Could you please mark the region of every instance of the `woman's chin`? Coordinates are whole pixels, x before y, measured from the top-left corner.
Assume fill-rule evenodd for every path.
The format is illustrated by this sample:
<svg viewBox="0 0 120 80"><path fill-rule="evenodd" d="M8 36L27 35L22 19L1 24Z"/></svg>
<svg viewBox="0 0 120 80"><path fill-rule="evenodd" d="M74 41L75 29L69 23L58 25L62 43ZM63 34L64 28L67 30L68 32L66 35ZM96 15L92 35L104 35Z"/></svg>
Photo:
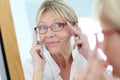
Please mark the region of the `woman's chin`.
<svg viewBox="0 0 120 80"><path fill-rule="evenodd" d="M60 49L56 48L47 48L48 51L52 54L60 53Z"/></svg>

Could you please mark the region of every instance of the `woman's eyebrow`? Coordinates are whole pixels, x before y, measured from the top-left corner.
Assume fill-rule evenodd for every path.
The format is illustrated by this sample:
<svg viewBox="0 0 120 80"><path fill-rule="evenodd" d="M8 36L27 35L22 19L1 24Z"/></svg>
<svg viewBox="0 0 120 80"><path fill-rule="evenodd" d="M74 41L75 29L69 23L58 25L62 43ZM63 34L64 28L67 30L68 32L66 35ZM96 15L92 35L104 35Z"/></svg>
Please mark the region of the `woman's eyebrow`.
<svg viewBox="0 0 120 80"><path fill-rule="evenodd" d="M39 25L42 23L47 24L45 22L47 21L40 21ZM58 19L56 17L53 21L53 23L57 21Z"/></svg>

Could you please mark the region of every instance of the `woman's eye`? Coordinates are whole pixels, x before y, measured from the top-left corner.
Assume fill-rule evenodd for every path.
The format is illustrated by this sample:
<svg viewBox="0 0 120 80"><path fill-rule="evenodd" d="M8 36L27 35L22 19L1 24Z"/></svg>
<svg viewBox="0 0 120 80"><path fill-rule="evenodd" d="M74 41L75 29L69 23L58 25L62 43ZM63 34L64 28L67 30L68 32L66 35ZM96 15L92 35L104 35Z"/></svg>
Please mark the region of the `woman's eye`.
<svg viewBox="0 0 120 80"><path fill-rule="evenodd" d="M46 30L48 28L46 26L42 26L41 25L40 30Z"/></svg>
<svg viewBox="0 0 120 80"><path fill-rule="evenodd" d="M57 24L53 27L56 28L61 28L63 26L61 24Z"/></svg>

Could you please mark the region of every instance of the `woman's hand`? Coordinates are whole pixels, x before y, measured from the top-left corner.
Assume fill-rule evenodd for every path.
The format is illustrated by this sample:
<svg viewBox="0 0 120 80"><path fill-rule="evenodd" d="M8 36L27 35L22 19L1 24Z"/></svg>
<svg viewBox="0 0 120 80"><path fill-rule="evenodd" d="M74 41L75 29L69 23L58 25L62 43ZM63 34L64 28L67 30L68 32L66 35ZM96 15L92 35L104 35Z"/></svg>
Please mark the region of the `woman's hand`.
<svg viewBox="0 0 120 80"><path fill-rule="evenodd" d="M105 71L104 66L105 68L106 64L103 60L101 60L97 57L96 52L95 54L90 57L89 56L88 63L84 68L82 68L77 70L74 76L74 80L107 80L108 76L106 72Z"/></svg>
<svg viewBox="0 0 120 80"><path fill-rule="evenodd" d="M74 49L77 47L80 54L81 54L87 59L91 51L90 48L88 41L88 39L86 35L81 32L83 31L81 31L79 26L75 25L76 26L72 26L68 21L67 23L73 33L75 42L73 46L73 50Z"/></svg>
<svg viewBox="0 0 120 80"><path fill-rule="evenodd" d="M97 56L93 56L93 54L91 58L89 58L87 66L86 66L83 68L77 70L74 76L74 80L120 80L120 79L115 77L116 76L110 75L105 71L105 67L107 64L104 60L100 60Z"/></svg>
<svg viewBox="0 0 120 80"><path fill-rule="evenodd" d="M44 68L46 60L45 59L44 54L43 56L42 46L42 42L37 40L37 34L34 30L34 38L31 49L30 50L30 51L33 61L35 67L39 67Z"/></svg>
<svg viewBox="0 0 120 80"><path fill-rule="evenodd" d="M109 75L106 71L105 69L109 63L103 59L98 56L98 50L97 52L98 46L99 45L96 45L94 50L92 54L88 56L88 64L83 68L77 70L74 76L74 80L120 80L120 79L117 78L112 75Z"/></svg>
<svg viewBox="0 0 120 80"><path fill-rule="evenodd" d="M37 34L35 30L34 33L34 38L31 49L30 48L30 53L32 57L34 66L33 73L33 80L42 80L44 69L46 61L44 55L43 56L42 46L42 42L37 40Z"/></svg>

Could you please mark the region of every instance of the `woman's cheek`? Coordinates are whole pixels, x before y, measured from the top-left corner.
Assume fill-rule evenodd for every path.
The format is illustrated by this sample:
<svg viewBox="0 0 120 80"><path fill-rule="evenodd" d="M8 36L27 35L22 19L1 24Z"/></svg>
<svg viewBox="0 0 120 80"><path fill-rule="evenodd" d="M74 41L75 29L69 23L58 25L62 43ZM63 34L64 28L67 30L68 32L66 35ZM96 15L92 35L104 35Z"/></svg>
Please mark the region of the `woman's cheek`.
<svg viewBox="0 0 120 80"><path fill-rule="evenodd" d="M45 36L40 36L40 40L44 43L45 39Z"/></svg>

